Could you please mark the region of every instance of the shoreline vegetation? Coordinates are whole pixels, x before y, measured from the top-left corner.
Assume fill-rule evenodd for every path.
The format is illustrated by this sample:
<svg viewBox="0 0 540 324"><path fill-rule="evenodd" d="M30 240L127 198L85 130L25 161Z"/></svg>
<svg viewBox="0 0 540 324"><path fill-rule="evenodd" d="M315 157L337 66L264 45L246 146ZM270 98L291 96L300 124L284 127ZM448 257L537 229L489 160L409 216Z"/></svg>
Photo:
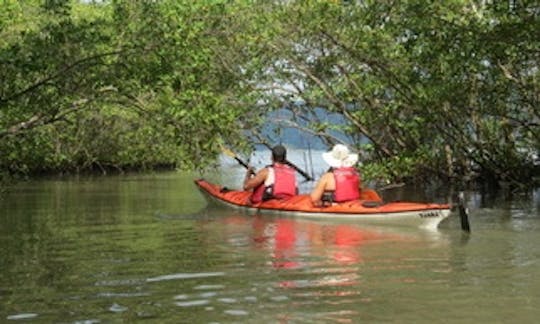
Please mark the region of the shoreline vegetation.
<svg viewBox="0 0 540 324"><path fill-rule="evenodd" d="M63 174L109 174L118 172L173 169L196 170L214 166L224 144L238 152L249 153L258 143L283 143L290 129L307 138L316 138L327 148L342 140L362 155L364 179L385 184L443 182L460 185L481 183L527 190L540 183L540 101L539 39L531 38L540 28L540 8L534 1L502 2L477 4L454 1L428 3L418 0L359 3L353 1L281 2L257 1L215 2L171 1L140 2L122 1L7 1L0 3L0 193L12 180ZM275 126L269 131L262 131L270 121Z"/></svg>

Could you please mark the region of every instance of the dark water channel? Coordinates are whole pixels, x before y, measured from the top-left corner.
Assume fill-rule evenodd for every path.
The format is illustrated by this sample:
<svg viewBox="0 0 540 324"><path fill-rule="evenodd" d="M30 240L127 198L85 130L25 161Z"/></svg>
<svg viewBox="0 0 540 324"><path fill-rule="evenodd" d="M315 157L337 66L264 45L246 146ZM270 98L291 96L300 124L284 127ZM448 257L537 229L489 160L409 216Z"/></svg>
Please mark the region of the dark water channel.
<svg viewBox="0 0 540 324"><path fill-rule="evenodd" d="M472 232L469 236L461 232L456 214L444 222L435 233L413 228L366 227L361 224L245 215L226 209L205 208L205 202L192 183L194 173L167 173L34 181L18 184L0 203L0 323L109 323L132 322L169 323L432 323L537 323L540 319L540 190L506 200L484 201L479 194L467 193ZM231 182L231 174L213 178Z"/></svg>

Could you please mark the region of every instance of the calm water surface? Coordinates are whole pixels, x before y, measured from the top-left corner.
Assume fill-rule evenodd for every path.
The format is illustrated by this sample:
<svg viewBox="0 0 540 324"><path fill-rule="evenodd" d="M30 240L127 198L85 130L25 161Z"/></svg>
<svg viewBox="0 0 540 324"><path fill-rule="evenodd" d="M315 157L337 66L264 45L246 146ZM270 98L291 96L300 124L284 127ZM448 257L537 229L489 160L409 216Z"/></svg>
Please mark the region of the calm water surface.
<svg viewBox="0 0 540 324"><path fill-rule="evenodd" d="M369 322L416 323L515 323L538 323L540 317L540 191L505 201L494 199L486 201L476 194L468 194L472 232L469 236L460 231L457 215L445 221L436 232L407 228L366 227L358 223L329 222L262 216L247 216L231 210L209 208L191 181L199 175L184 173L155 174L35 181L18 184L0 203L0 323L112 323L127 322L184 323L362 323Z"/></svg>

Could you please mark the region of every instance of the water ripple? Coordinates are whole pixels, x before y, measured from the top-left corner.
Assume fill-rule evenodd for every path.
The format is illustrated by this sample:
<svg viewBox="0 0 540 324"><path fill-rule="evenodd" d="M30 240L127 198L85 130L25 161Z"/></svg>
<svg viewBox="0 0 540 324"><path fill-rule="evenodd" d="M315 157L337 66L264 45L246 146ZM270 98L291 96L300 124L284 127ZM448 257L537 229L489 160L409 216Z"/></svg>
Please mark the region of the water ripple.
<svg viewBox="0 0 540 324"><path fill-rule="evenodd" d="M35 318L39 315L38 314L32 313L20 313L22 314L11 315L7 316L7 319L10 320L21 320Z"/></svg>
<svg viewBox="0 0 540 324"><path fill-rule="evenodd" d="M132 286L137 285L142 283L144 281L137 279L120 279L116 280L107 280L99 281L94 284L97 286Z"/></svg>
<svg viewBox="0 0 540 324"><path fill-rule="evenodd" d="M149 295L151 294L142 292L136 293L117 293L109 292L105 292L103 293L99 293L98 296L99 297L113 298L122 297L142 297L151 296Z"/></svg>
<svg viewBox="0 0 540 324"><path fill-rule="evenodd" d="M147 282L154 282L170 280L185 279L201 278L212 277L223 276L226 274L223 272L210 272L208 273L180 273L160 276L146 279Z"/></svg>
<svg viewBox="0 0 540 324"><path fill-rule="evenodd" d="M224 311L225 314L237 316L245 316L249 314L247 311L241 310L228 310Z"/></svg>
<svg viewBox="0 0 540 324"><path fill-rule="evenodd" d="M222 289L226 287L223 285L200 285L193 288L196 290L205 290Z"/></svg>
<svg viewBox="0 0 540 324"><path fill-rule="evenodd" d="M207 305L210 303L209 300L193 300L191 301L181 302L177 302L174 304L181 307L185 307L200 306Z"/></svg>
<svg viewBox="0 0 540 324"><path fill-rule="evenodd" d="M114 303L109 309L111 311L117 313L125 312L128 308L124 306L122 306L118 304Z"/></svg>

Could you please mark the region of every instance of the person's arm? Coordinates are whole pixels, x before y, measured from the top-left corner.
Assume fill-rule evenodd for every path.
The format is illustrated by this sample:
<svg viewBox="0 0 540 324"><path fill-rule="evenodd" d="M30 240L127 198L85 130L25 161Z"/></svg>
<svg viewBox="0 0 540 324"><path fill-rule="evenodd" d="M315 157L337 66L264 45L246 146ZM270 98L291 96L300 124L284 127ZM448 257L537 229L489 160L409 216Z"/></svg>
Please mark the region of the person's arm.
<svg viewBox="0 0 540 324"><path fill-rule="evenodd" d="M244 190L250 190L255 188L262 184L265 181L268 174L268 168L264 168L259 171L252 178L252 170L248 169L244 180L243 185Z"/></svg>
<svg viewBox="0 0 540 324"><path fill-rule="evenodd" d="M326 190L329 177L333 175L330 173L326 173L321 176L321 177L314 188L310 194L310 197L312 202L314 206L321 206L322 204L321 199L325 190Z"/></svg>

